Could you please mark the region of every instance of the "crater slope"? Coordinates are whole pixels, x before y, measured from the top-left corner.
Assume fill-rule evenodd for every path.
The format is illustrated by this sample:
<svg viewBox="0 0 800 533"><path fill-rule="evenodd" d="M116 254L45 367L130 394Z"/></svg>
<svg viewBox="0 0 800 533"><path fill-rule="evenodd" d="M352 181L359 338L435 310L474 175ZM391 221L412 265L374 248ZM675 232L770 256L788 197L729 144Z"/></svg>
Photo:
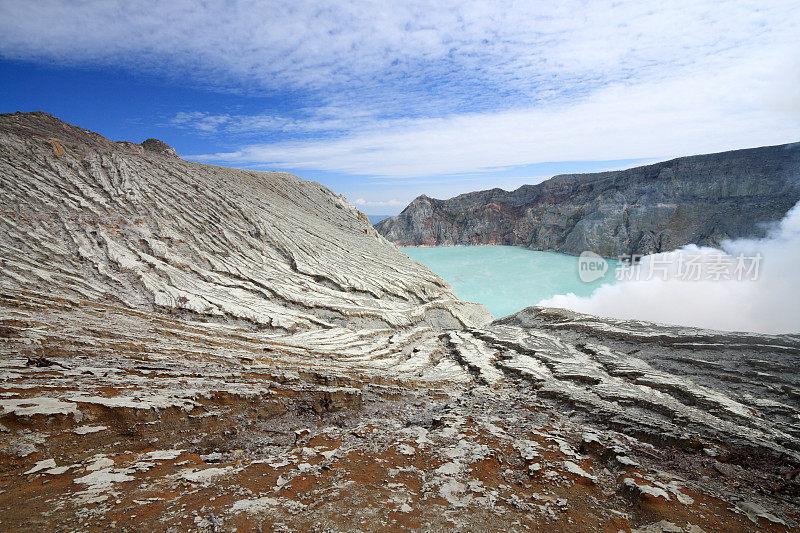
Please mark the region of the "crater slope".
<svg viewBox="0 0 800 533"><path fill-rule="evenodd" d="M418 196L400 215L378 222L375 228L397 245L464 245L493 244L512 245L576 255L588 250L608 257L665 252L690 244L716 247L725 239L763 237L769 223L778 222L800 199L800 143L781 145L686 157L620 171L585 174L560 175L536 185L525 185L514 191L495 189L468 193L446 200Z"/></svg>
<svg viewBox="0 0 800 533"><path fill-rule="evenodd" d="M495 322L482 306L461 302L446 283L373 231L363 215L321 185L284 173L233 170L181 161L165 143L150 139L141 144L114 142L41 113L0 115L0 520L2 531L251 531L551 530L556 531L790 531L800 524L800 420L800 337L721 333L598 318L536 307Z"/></svg>

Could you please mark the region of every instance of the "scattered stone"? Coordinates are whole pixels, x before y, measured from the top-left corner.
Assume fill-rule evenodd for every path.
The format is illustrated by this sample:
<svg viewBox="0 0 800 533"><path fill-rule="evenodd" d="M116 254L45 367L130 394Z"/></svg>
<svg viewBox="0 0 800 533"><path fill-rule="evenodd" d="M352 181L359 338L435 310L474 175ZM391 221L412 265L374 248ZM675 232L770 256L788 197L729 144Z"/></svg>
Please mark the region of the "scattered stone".
<svg viewBox="0 0 800 533"><path fill-rule="evenodd" d="M784 521L766 510L764 507L754 502L746 501L738 504L738 508L742 510L753 522L757 524L760 517L770 522L786 526Z"/></svg>
<svg viewBox="0 0 800 533"><path fill-rule="evenodd" d="M129 475L131 472L125 469L117 470L107 468L95 471L84 476L74 479L73 482L77 484L83 484L88 485L90 490L95 490L108 488L116 484L134 480L135 478Z"/></svg>
<svg viewBox="0 0 800 533"><path fill-rule="evenodd" d="M658 487L651 486L644 483L640 483L631 478L625 478L623 481L623 487L627 493L633 496L637 500L641 498L659 498L669 502L671 499L668 493L664 490Z"/></svg>
<svg viewBox="0 0 800 533"><path fill-rule="evenodd" d="M575 463L571 461L565 461L564 465L567 471L573 474L577 475L593 482L597 481L596 477L586 472L585 470Z"/></svg>

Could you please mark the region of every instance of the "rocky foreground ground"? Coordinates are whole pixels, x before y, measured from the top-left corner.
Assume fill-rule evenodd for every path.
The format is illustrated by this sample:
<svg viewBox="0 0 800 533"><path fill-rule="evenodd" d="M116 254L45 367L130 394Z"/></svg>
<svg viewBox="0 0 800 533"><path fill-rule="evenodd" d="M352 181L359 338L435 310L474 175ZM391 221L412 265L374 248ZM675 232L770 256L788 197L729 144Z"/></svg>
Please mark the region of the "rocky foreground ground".
<svg viewBox="0 0 800 533"><path fill-rule="evenodd" d="M0 240L4 249L0 271L0 526L1 531L252 531L500 530L569 531L790 531L800 525L800 337L722 333L595 318L552 309L533 308L494 322L483 307L460 302L445 283L378 236L360 213L322 187L287 174L240 171L184 162L161 143L115 143L41 113L0 115Z"/></svg>

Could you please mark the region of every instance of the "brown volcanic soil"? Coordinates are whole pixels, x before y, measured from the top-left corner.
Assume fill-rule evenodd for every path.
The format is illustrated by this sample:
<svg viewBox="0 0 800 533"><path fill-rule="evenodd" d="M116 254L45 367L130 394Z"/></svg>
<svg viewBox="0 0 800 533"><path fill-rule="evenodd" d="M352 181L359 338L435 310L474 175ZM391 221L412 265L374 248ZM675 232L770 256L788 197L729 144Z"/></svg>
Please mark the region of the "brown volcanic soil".
<svg viewBox="0 0 800 533"><path fill-rule="evenodd" d="M578 425L531 394L513 388L447 383L376 383L364 372L296 372L305 365L276 346L266 353L248 329L214 330L213 343L208 343L199 324L188 325L165 314L143 314L86 303L75 304L68 312L53 313L63 303L32 297L3 298L3 348L1 398L38 411L1 416L0 525L4 531L78 530L166 531L371 531L444 530L624 531L651 526L647 531L786 531L790 528L754 514L746 502L761 502L781 510L784 521L798 519L797 485L768 487L743 457L717 457L673 447L656 447L612 431ZM73 410L64 415L43 400L56 397ZM26 366L27 359L43 355L54 366ZM36 331L42 343L34 347L24 341ZM86 334L102 323L108 324L104 335ZM56 465L26 473L48 458ZM180 345L166 354L162 349L165 340Z"/></svg>

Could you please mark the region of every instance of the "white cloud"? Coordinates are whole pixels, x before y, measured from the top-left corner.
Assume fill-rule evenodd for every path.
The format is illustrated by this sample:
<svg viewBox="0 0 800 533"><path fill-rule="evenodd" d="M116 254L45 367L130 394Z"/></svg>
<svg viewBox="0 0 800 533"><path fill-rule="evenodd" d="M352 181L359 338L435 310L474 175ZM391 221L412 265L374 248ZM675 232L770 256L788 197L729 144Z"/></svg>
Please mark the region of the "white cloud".
<svg viewBox="0 0 800 533"><path fill-rule="evenodd" d="M197 156L198 160L217 161L240 165L265 163L278 167L327 170L377 176L424 176L474 171L548 161L631 159L646 156L677 156L796 141L800 130L800 116L775 107L770 99L789 52L785 50L770 57L754 56L727 68L709 72L696 71L675 79L635 84L614 84L579 98L518 110L455 115L449 117L399 121L393 126L384 122L378 127L369 127L342 138L295 141L246 146L235 152Z"/></svg>
<svg viewBox="0 0 800 533"><path fill-rule="evenodd" d="M800 285L798 281L798 266L800 262L800 204L797 204L768 238L759 240L740 239L723 243L722 249L733 258L744 256L747 269L755 266L751 259L761 254L755 281L747 279L756 275L756 269L741 281L737 279L713 281L703 279L696 281L682 279L677 270L677 256L683 253L685 257L701 254L706 265L719 257L719 250L698 248L693 245L665 255L644 257L640 266L641 281L629 280L602 286L586 299L573 294L561 295L542 301L538 305L565 308L596 315L725 330L771 333L798 333L800 329ZM651 264L658 275L663 266L669 265L669 274L664 280L661 274L647 280Z"/></svg>
<svg viewBox="0 0 800 533"><path fill-rule="evenodd" d="M465 81L547 100L549 89L556 92L628 79L654 73L659 76L696 63L721 64L734 60L745 50L795 42L797 0L765 2L758 0L684 0L657 4L618 0L546 2L407 1L390 3L353 0L323 6L312 0L205 2L202 8L190 0L152 2L40 0L36 2L0 1L0 54L8 58L45 60L65 64L117 64L139 71L168 73L181 78L187 75L208 85L227 88L340 87L361 92L374 88L373 96L390 87L397 87L384 100L389 101L405 90L433 85L465 90ZM431 99L432 94L416 94L415 98Z"/></svg>
<svg viewBox="0 0 800 533"><path fill-rule="evenodd" d="M369 201L362 198L358 198L353 201L354 205L365 207L402 207L406 206L410 202L395 199L385 200L373 200Z"/></svg>
<svg viewBox="0 0 800 533"><path fill-rule="evenodd" d="M279 134L304 140L248 145L229 153L198 158L238 164L268 164L275 167L330 170L380 176L423 176L549 161L584 159L606 160L688 154L796 140L800 125L798 98L798 0L685 0L657 3L617 0L546 2L408 1L391 3L350 0L324 6L313 0L206 2L202 9L189 0L150 2L41 0L36 2L0 0L0 53L1 57L67 65L117 66L139 72L169 76L193 85L289 99L289 111L239 114L203 109L175 115L172 124L206 134Z"/></svg>
<svg viewBox="0 0 800 533"><path fill-rule="evenodd" d="M211 133L219 131L220 127L228 123L232 118L228 115L214 115L203 112L178 112L170 122L174 126L191 128L201 132Z"/></svg>
<svg viewBox="0 0 800 533"><path fill-rule="evenodd" d="M289 134L298 133L315 133L337 131L346 131L362 128L392 127L409 122L407 120L397 119L390 121L376 119L374 115L366 112L350 111L328 107L295 110L294 117L272 113L244 114L215 114L203 111L177 112L167 124L184 129L190 129L200 133L215 134L245 134L250 135L280 132Z"/></svg>

